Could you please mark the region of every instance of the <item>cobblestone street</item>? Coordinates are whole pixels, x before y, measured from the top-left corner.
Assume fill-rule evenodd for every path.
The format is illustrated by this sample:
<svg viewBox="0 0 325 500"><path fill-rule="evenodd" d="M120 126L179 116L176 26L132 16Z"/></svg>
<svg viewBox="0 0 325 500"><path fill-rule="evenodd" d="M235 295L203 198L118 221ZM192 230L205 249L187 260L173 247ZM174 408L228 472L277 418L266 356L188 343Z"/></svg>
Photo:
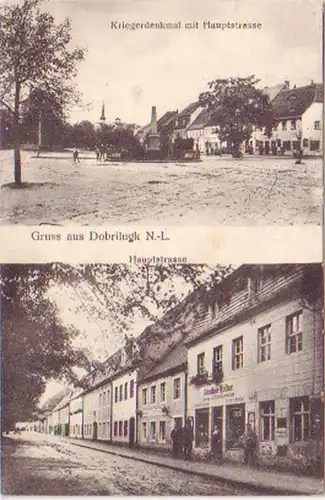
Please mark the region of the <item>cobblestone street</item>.
<svg viewBox="0 0 325 500"><path fill-rule="evenodd" d="M2 476L3 480L2 493L11 495L187 495L250 495L255 493L249 490L207 479L188 473L166 469L157 465L148 464L132 459L109 455L104 452L75 446L51 436L46 436L34 433L23 433L13 439L5 439L2 449L3 456L2 465L3 469Z"/></svg>
<svg viewBox="0 0 325 500"><path fill-rule="evenodd" d="M200 163L174 164L170 163L140 164L97 163L92 153L81 154L81 163L75 166L68 153L56 154L47 154L40 158L35 158L32 152L23 152L23 182L32 183L24 189L13 189L7 186L13 180L13 168L12 151L1 151L0 157L1 211L0 224L35 224L46 223L62 225L70 224L95 225L111 224L198 225L233 226L302 225L309 224L320 225L322 196L322 159L306 159L302 165L298 165L290 158L245 157L239 161L228 157L207 157Z"/></svg>

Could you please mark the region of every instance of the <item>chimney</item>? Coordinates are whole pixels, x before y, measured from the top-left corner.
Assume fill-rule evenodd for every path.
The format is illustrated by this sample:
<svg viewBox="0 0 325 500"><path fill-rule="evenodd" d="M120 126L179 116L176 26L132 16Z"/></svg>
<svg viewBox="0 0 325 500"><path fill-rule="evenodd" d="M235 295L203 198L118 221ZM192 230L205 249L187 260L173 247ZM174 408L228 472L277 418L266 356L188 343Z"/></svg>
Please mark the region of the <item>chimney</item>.
<svg viewBox="0 0 325 500"><path fill-rule="evenodd" d="M288 88L289 90L290 88L290 81L289 80L285 80L284 82L285 84Z"/></svg>
<svg viewBox="0 0 325 500"><path fill-rule="evenodd" d="M157 119L156 106L152 106L151 121L150 128L150 132L154 134L157 134Z"/></svg>

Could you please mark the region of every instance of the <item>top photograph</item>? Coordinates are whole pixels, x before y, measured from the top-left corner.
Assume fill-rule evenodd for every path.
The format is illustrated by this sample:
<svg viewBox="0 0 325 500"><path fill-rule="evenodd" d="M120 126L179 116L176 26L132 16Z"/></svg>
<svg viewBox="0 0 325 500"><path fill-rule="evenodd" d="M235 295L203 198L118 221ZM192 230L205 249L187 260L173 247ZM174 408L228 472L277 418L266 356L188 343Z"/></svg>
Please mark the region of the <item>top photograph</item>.
<svg viewBox="0 0 325 500"><path fill-rule="evenodd" d="M324 21L322 1L290 0L279 1L227 0L5 0L0 7L0 225L99 226L109 225L232 226L322 226L323 111L322 36Z"/></svg>

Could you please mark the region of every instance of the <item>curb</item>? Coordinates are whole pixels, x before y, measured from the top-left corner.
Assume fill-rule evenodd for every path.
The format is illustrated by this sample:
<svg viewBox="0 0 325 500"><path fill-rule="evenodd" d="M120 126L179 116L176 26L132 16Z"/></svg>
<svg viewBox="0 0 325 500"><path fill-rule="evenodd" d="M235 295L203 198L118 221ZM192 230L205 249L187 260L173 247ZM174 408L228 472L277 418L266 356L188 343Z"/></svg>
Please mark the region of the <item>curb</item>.
<svg viewBox="0 0 325 500"><path fill-rule="evenodd" d="M74 442L71 442L72 445L97 451L120 457L129 459L162 467L176 471L195 475L226 484L230 482L243 488L250 489L264 494L283 495L291 496L294 495L298 496L305 495L322 495L322 492L306 493L274 486L265 486L244 481L234 478L230 480L218 475L200 471L188 471L185 469L176 465L171 465L163 462L159 463L149 458L135 457L128 455L122 452L103 449Z"/></svg>

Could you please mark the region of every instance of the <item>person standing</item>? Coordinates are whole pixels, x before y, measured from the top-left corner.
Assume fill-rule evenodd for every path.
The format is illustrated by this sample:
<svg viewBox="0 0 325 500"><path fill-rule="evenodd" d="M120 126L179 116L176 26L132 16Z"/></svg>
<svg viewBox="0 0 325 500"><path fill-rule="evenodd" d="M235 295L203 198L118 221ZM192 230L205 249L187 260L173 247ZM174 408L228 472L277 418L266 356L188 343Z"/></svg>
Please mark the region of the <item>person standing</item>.
<svg viewBox="0 0 325 500"><path fill-rule="evenodd" d="M222 458L222 440L221 433L217 425L215 425L211 436L211 449L212 457L216 460L218 460Z"/></svg>
<svg viewBox="0 0 325 500"><path fill-rule="evenodd" d="M244 463L247 465L252 465L252 466L256 465L256 456L257 438L256 434L252 428L250 424L247 424L243 442L244 442Z"/></svg>
<svg viewBox="0 0 325 500"><path fill-rule="evenodd" d="M175 424L175 426L171 433L172 445L172 456L176 458L177 456L178 458L181 448L182 444L182 440L181 429L178 424Z"/></svg>
<svg viewBox="0 0 325 500"><path fill-rule="evenodd" d="M184 460L190 459L193 446L193 429L190 421L188 420L186 424L182 430L183 451L184 455Z"/></svg>

